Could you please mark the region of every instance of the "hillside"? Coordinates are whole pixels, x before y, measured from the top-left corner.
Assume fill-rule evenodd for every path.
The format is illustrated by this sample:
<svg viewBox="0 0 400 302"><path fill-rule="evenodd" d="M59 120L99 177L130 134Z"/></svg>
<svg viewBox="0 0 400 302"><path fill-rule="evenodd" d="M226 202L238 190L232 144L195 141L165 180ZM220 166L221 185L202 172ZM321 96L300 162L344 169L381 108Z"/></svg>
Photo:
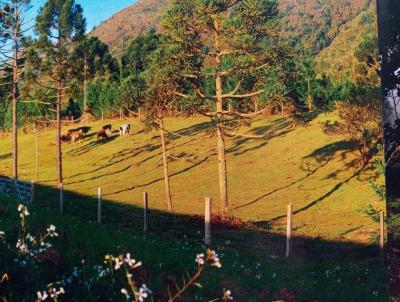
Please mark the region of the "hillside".
<svg viewBox="0 0 400 302"><path fill-rule="evenodd" d="M318 73L324 73L333 78L339 78L343 75L349 72L353 65L355 49L360 43L366 35L377 35L376 8L374 4L371 4L368 10L361 13L353 20L342 27L339 33L330 46L321 51L316 58Z"/></svg>
<svg viewBox="0 0 400 302"><path fill-rule="evenodd" d="M168 0L140 0L134 4L122 10L114 15L109 19L105 21L94 29L91 35L98 37L102 41L110 46L111 49L120 46L128 39L144 33L152 28L157 26L160 17L166 9L168 5Z"/></svg>
<svg viewBox="0 0 400 302"><path fill-rule="evenodd" d="M316 54L331 44L339 32L342 26L346 24L363 11L367 10L372 0L319 0L280 0L280 9L283 16L283 23L284 30L288 36L293 38L298 41L307 49L311 50L312 53Z"/></svg>
<svg viewBox="0 0 400 302"><path fill-rule="evenodd" d="M279 0L279 8L283 17L283 28L287 35L302 43L307 48L317 53L330 44L337 34L341 26L351 20L359 13L367 8L371 0L338 0L334 1L328 0ZM123 46L124 42L131 38L144 33L154 27L157 28L159 20L168 5L168 0L138 0L136 3L120 11L98 26L91 34L95 36L107 44L114 50Z"/></svg>
<svg viewBox="0 0 400 302"><path fill-rule="evenodd" d="M270 116L255 119L251 127L242 129L241 133L252 135L269 135L262 139L239 137L227 139L228 176L231 213L245 221L249 221L262 228L270 228L279 233L285 230L285 215L287 203L293 202L295 214L294 223L297 235L363 242L367 242L379 226L361 213L370 202L376 199L368 181L374 176L374 172L367 169L361 170L356 161L356 154L351 144L342 137L325 136L319 123L336 117L323 114L306 127L291 128L286 117ZM63 145L65 178L64 189L88 196L95 195L99 186L103 188L105 199L119 203L141 206L142 192L149 192L151 209L165 210L163 172L159 138L156 133L146 133L139 121L131 121L134 130L131 138L121 138L115 135L107 141L97 142L94 134L81 143ZM215 197L214 211L219 212L218 193L218 177L214 138L195 139L208 134L209 124L205 118L196 117L187 119L167 119L166 128L182 136L168 138L169 143L171 186L175 212L182 214L202 214L204 210L204 196ZM54 141L55 130L48 130L40 134L40 155L39 184L55 187L56 165L56 148L50 144ZM35 135L21 133L20 168L21 178L30 180L35 178ZM0 174L9 175L11 168L11 137L2 137L0 141ZM115 130L123 121L100 121L92 124L94 130L108 123L112 123Z"/></svg>

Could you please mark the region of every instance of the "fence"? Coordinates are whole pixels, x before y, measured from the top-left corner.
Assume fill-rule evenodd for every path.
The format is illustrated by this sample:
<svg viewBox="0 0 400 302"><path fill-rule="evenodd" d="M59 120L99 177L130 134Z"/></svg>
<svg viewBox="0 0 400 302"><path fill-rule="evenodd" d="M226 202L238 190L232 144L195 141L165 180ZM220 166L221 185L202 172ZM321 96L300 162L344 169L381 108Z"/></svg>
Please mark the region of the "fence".
<svg viewBox="0 0 400 302"><path fill-rule="evenodd" d="M10 179L11 178L0 177L0 196L3 195L8 196L13 195L21 201L27 203L33 203L35 196L35 181L30 182ZM287 210L286 244L286 251L285 256L289 257L293 254L292 247L292 243L293 239L292 235L293 229L293 204L289 203ZM211 209L212 201L210 197L205 198L204 235L204 242L207 246L211 245L211 226L212 222L211 215L212 211ZM385 240L384 227L384 222L385 218L383 210L380 214L379 242L380 254L383 262L384 256L384 244ZM143 229L144 233L148 233L148 208L149 204L148 195L145 191L143 197L144 208L143 215ZM102 189L98 188L97 196L98 200L97 207L97 221L100 225L102 222L102 209L103 205L102 200ZM59 189L60 212L62 215L64 206L63 186L61 185Z"/></svg>
<svg viewBox="0 0 400 302"><path fill-rule="evenodd" d="M34 201L35 185L34 181L30 182L25 181L10 179L11 178L0 177L0 195L10 195L14 196L21 201L27 203L31 203Z"/></svg>
<svg viewBox="0 0 400 302"><path fill-rule="evenodd" d="M293 248L293 240L294 242L293 230L294 218L293 203L289 203L287 207L286 224L286 242L285 257L287 258L294 255ZM204 237L203 241L206 246L212 246L212 198L206 196L204 206ZM384 263L385 251L385 233L384 229L385 219L384 212L380 211L379 245L381 260ZM143 233L146 234L149 232L149 197L147 192L143 192L143 197ZM98 224L103 224L103 201L102 197L103 192L100 186L97 191L97 220ZM62 204L63 197L62 186L59 188L60 192L60 204ZM59 210L62 214L62 209Z"/></svg>

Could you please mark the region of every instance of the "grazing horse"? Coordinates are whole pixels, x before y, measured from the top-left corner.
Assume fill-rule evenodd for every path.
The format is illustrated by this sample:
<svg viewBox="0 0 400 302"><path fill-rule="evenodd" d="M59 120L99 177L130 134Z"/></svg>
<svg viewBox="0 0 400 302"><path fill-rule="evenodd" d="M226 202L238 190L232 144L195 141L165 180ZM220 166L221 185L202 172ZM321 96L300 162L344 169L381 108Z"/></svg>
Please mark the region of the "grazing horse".
<svg viewBox="0 0 400 302"><path fill-rule="evenodd" d="M74 143L77 141L80 142L80 141L83 137L83 132L82 130L78 130L76 131L75 131L70 134L71 142Z"/></svg>
<svg viewBox="0 0 400 302"><path fill-rule="evenodd" d="M97 130L96 137L97 137L97 141L104 139L107 139L108 138L108 134L107 134L106 130L102 129L98 131Z"/></svg>
<svg viewBox="0 0 400 302"><path fill-rule="evenodd" d="M102 127L102 129L106 132L108 136L111 136L112 132L112 126L113 125L109 124Z"/></svg>
<svg viewBox="0 0 400 302"><path fill-rule="evenodd" d="M129 124L123 124L125 125L121 125L119 130L120 136L128 136L130 135L130 131L131 125Z"/></svg>

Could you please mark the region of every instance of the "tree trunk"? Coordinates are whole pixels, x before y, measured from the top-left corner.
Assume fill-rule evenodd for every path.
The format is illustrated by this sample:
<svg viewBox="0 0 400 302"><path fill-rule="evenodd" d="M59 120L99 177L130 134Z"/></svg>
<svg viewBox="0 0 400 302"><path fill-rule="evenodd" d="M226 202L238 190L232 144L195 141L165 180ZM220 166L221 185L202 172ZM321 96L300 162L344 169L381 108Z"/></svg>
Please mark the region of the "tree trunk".
<svg viewBox="0 0 400 302"><path fill-rule="evenodd" d="M254 107L254 112L258 112L259 110L259 103L257 97L258 96L252 96Z"/></svg>
<svg viewBox="0 0 400 302"><path fill-rule="evenodd" d="M88 70L87 63L86 55L85 53L84 62L84 94L84 111L85 113L88 109L87 98L87 68Z"/></svg>
<svg viewBox="0 0 400 302"><path fill-rule="evenodd" d="M222 78L221 74L222 62L220 51L219 30L220 26L219 21L215 21L214 25L216 29L215 38L215 48L217 52L216 59L216 75L215 79L216 87L216 103L217 115L219 119L216 126L217 130L217 139L218 161L219 179L221 212L228 212L229 208L228 199L228 194L227 171L226 164L225 141L225 136L224 132L223 123L220 119L224 118L222 114L223 110L223 101Z"/></svg>
<svg viewBox="0 0 400 302"><path fill-rule="evenodd" d="M172 201L170 189L169 177L168 166L168 162L166 152L166 145L164 129L164 122L162 117L160 120L160 130L159 128L160 133L162 152L163 162L164 174L165 190L167 207L169 212L173 211L172 205Z"/></svg>
<svg viewBox="0 0 400 302"><path fill-rule="evenodd" d="M57 162L57 184L59 188L63 181L62 168L62 151L61 130L61 110L63 87L62 82L60 79L57 83L57 104L56 113L57 117L56 126L56 130Z"/></svg>
<svg viewBox="0 0 400 302"><path fill-rule="evenodd" d="M18 133L17 112L17 104L19 95L18 86L19 79L18 62L18 51L19 47L18 43L19 33L19 12L17 3L15 3L14 8L14 15L15 19L13 43L13 80L12 103L12 116L13 138L13 178L16 179L18 178Z"/></svg>

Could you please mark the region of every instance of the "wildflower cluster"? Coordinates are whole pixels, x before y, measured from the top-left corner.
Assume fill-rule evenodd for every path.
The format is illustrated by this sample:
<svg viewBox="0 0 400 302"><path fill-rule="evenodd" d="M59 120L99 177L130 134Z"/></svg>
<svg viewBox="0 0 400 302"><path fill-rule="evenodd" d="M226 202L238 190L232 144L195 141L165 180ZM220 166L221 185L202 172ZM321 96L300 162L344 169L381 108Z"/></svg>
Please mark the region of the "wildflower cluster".
<svg viewBox="0 0 400 302"><path fill-rule="evenodd" d="M57 287L51 287L46 291L38 291L37 293L37 297L36 301L49 301L49 299L55 301L55 302L58 301L59 297L64 294L65 294L65 291L63 287L55 288Z"/></svg>
<svg viewBox="0 0 400 302"><path fill-rule="evenodd" d="M152 294L151 290L144 284L139 288L137 287L132 275L132 270L136 269L142 266L142 262L138 261L132 257L131 253L128 253L115 257L112 255L107 255L105 258L105 264L110 266L116 271L124 270L127 283L127 288L122 288L121 293L126 297L127 301L143 302L147 298Z"/></svg>
<svg viewBox="0 0 400 302"><path fill-rule="evenodd" d="M44 240L50 237L57 237L56 227L54 225L50 225L47 229L45 235L39 238L36 237L27 232L26 228L27 218L30 214L28 210L27 206L21 204L18 206L18 210L20 218L20 238L17 240L16 247L20 255L35 257L40 254L44 253L53 246L49 243ZM22 265L27 262L21 261ZM2 237L0 232L0 239Z"/></svg>
<svg viewBox="0 0 400 302"><path fill-rule="evenodd" d="M198 265L199 266L204 266L207 264L214 267L220 268L222 267L218 254L213 250L209 249L206 255L203 253L198 254L195 261Z"/></svg>
<svg viewBox="0 0 400 302"><path fill-rule="evenodd" d="M77 295L75 290L78 283L79 285L79 297L81 298L82 291L88 291L94 297L102 297L102 293L96 294L96 288L102 285L113 284L118 284L119 291L114 291L115 295L123 295L127 301L142 302L152 298L152 291L148 288L146 284L139 285L135 280L133 276L133 271L141 267L142 263L134 258L131 253L127 253L117 256L109 255L105 256L104 265L85 266L85 262L83 259L81 265L75 266L72 272L64 274L57 283L49 284L47 290L37 291L34 300L35 302L48 301L58 302L67 291L70 298ZM7 243L6 238L5 232L0 230L0 242L6 243L7 251L10 251L10 259L28 273L34 274L40 271L41 256L47 256L45 254L52 245L45 241L59 236L56 228L53 224L46 228L45 234L40 236L35 236L28 232L27 218L30 214L27 207L21 204L18 208L20 223L19 237L15 245ZM168 302L173 302L181 299L183 294L189 287L193 286L202 287L198 282L201 275L207 267L221 268L220 256L213 250L209 249L205 253L201 253L196 256L197 270L192 276L187 275L189 279L183 278L182 287L177 284L168 290L169 298ZM232 294L230 290L224 289L222 297L218 300L227 302L233 300Z"/></svg>

